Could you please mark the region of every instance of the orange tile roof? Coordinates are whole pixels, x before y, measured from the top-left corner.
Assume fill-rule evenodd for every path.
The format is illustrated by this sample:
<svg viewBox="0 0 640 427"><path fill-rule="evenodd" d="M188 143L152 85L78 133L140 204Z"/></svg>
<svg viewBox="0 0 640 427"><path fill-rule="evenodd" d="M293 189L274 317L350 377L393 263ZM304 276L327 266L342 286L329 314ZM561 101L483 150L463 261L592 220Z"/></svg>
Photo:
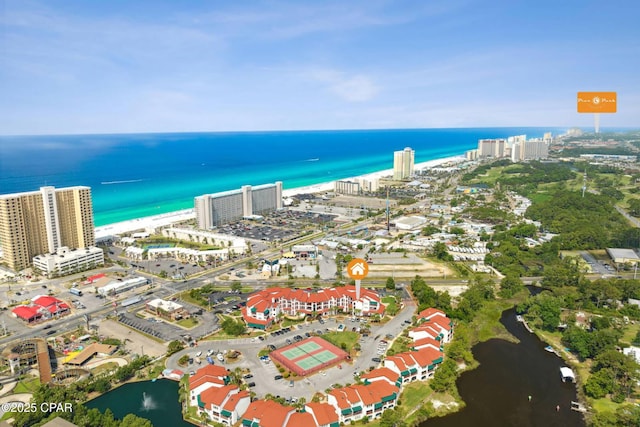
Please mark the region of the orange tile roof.
<svg viewBox="0 0 640 427"><path fill-rule="evenodd" d="M369 392L373 398L373 403L381 402L382 398L389 396L395 392L397 397L399 390L397 386L381 381L376 381L366 386Z"/></svg>
<svg viewBox="0 0 640 427"><path fill-rule="evenodd" d="M442 348L441 347L441 343L433 338L429 337L425 337L414 341L413 346L414 347L428 346L430 345L438 349Z"/></svg>
<svg viewBox="0 0 640 427"><path fill-rule="evenodd" d="M381 400L376 400L375 396L371 393L371 389L367 386L363 385L354 385L352 387L357 394L358 394L360 398L359 400L365 405L373 405Z"/></svg>
<svg viewBox="0 0 640 427"><path fill-rule="evenodd" d="M404 362L403 358L401 358L398 353L397 355L391 356L386 358L386 361L388 361L392 362L397 366L400 371L404 371L408 369Z"/></svg>
<svg viewBox="0 0 640 427"><path fill-rule="evenodd" d="M383 377L388 379L391 383L395 383L400 377L400 375L390 369L385 367L381 367L364 374L361 377L361 379L376 380L374 379Z"/></svg>
<svg viewBox="0 0 640 427"><path fill-rule="evenodd" d="M247 390L243 390L239 392L230 396L230 397L224 405L223 409L230 411L234 411L238 403L244 398L250 398L250 394Z"/></svg>
<svg viewBox="0 0 640 427"><path fill-rule="evenodd" d="M327 425L332 423L336 423L339 421L339 417L335 410L333 406L326 403L318 403L312 402L305 405L313 414L318 425Z"/></svg>
<svg viewBox="0 0 640 427"><path fill-rule="evenodd" d="M351 404L346 397L346 395L343 391L343 389L332 389L328 394L332 396L336 399L337 404L340 409L344 409L352 407L351 406Z"/></svg>
<svg viewBox="0 0 640 427"><path fill-rule="evenodd" d="M268 400L258 400L251 403L242 418L251 420L258 419L261 427L282 427L286 419L289 414L295 412L295 408L281 405L274 401Z"/></svg>
<svg viewBox="0 0 640 427"><path fill-rule="evenodd" d="M189 379L189 383L190 391L202 384L207 382L211 382L217 384L224 384L223 378L228 376L228 372L226 368L216 365L206 365L196 371L195 375L191 376Z"/></svg>
<svg viewBox="0 0 640 427"><path fill-rule="evenodd" d="M193 381L194 376L189 378L189 390L193 390L201 385L209 383L214 387L219 387L224 385L224 380L217 377L205 376L206 377L201 377Z"/></svg>
<svg viewBox="0 0 640 427"><path fill-rule="evenodd" d="M432 308L428 308L418 313L418 318L427 319L429 319L435 316L442 316L446 317L446 314L442 311L438 309Z"/></svg>
<svg viewBox="0 0 640 427"><path fill-rule="evenodd" d="M315 421L312 414L308 413L294 412L289 418L286 424L286 427L301 427L316 426Z"/></svg>
<svg viewBox="0 0 640 427"><path fill-rule="evenodd" d="M234 390L238 390L238 385L227 385L222 387L211 387L204 391L200 395L200 400L205 404L205 408L209 408L210 409L212 405L221 406L225 400Z"/></svg>
<svg viewBox="0 0 640 427"><path fill-rule="evenodd" d="M435 360L443 356L442 352L429 347L425 347L417 351L410 352L412 356L416 361L422 368L426 367L431 364Z"/></svg>
<svg viewBox="0 0 640 427"><path fill-rule="evenodd" d="M427 324L436 325L441 328L443 328L450 332L451 328L450 321L448 318L436 317L429 320Z"/></svg>

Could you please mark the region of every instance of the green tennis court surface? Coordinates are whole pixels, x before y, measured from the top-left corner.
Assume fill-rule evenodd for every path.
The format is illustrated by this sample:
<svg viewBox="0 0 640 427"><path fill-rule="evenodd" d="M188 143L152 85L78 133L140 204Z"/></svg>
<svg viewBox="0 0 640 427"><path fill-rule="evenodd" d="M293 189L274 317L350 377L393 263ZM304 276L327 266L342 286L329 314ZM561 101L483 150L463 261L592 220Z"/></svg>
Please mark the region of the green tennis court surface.
<svg viewBox="0 0 640 427"><path fill-rule="evenodd" d="M325 350L305 358L294 363L304 370L307 371L332 360L338 358L338 356L328 350Z"/></svg>
<svg viewBox="0 0 640 427"><path fill-rule="evenodd" d="M298 346L288 350L282 351L281 354L289 360L293 360L300 357L322 348L319 344L311 341L302 343Z"/></svg>

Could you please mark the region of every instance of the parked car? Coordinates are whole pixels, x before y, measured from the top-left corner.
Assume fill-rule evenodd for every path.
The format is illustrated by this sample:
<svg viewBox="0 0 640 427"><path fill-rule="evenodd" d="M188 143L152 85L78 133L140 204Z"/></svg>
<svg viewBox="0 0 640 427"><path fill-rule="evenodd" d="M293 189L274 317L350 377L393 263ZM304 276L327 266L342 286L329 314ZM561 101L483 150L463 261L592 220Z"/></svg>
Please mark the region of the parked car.
<svg viewBox="0 0 640 427"><path fill-rule="evenodd" d="M247 384L249 388L250 387L255 387L256 383L255 382L251 382Z"/></svg>
<svg viewBox="0 0 640 427"><path fill-rule="evenodd" d="M381 361L381 359L377 357L372 358L372 361L378 363L382 362Z"/></svg>
<svg viewBox="0 0 640 427"><path fill-rule="evenodd" d="M281 375L275 375L274 378L274 380L279 380L283 379L283 376Z"/></svg>

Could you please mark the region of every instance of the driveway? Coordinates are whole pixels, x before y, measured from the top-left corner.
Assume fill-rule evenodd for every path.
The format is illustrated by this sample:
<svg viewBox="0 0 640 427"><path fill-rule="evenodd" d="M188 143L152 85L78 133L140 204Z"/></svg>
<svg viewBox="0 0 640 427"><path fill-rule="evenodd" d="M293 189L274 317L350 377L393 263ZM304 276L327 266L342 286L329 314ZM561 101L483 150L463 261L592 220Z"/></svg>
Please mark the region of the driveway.
<svg viewBox="0 0 640 427"><path fill-rule="evenodd" d="M296 335L303 335L318 330L325 331L325 329L335 330L339 324L334 319L326 320L324 324L314 321L299 325L296 329L292 328L291 332L276 336L267 335L264 341L248 338L232 340L200 341L196 347L185 349L169 357L166 362L166 368L179 369L186 372L195 371L206 363L203 357L203 365L193 363L185 367L177 364L178 359L187 353L195 359L195 354L201 350L204 354L211 349L216 352L231 349L240 351L243 355L234 363L220 363L216 358L215 363L224 366L230 370L241 368L250 370L253 377L247 381L257 383L252 389L260 397L268 393L285 397L304 397L308 402L317 391L322 392L336 383L343 385L354 382L354 374L380 365L370 360L374 357L382 357L376 353L378 344L388 334L397 337L409 326L404 321L411 320L416 308L412 301L405 301L405 307L391 320L383 325L371 325L371 332L368 337L360 339L361 353L349 363L341 363L342 369L335 366L322 373L317 373L305 379L296 379L293 387L289 387L289 380L273 380L278 373L273 363L266 364L258 359L257 353L271 343L278 348L288 345L285 340L292 339ZM357 325L347 319L344 323L348 330ZM390 348L392 340L388 340Z"/></svg>

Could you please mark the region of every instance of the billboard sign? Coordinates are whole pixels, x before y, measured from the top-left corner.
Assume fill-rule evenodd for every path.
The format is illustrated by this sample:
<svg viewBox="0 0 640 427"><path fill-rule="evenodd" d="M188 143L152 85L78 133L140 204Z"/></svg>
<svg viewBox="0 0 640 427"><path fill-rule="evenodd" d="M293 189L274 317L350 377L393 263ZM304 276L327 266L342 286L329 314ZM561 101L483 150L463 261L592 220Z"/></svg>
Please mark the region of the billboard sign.
<svg viewBox="0 0 640 427"><path fill-rule="evenodd" d="M577 97L577 109L578 113L617 113L617 92L578 92Z"/></svg>

